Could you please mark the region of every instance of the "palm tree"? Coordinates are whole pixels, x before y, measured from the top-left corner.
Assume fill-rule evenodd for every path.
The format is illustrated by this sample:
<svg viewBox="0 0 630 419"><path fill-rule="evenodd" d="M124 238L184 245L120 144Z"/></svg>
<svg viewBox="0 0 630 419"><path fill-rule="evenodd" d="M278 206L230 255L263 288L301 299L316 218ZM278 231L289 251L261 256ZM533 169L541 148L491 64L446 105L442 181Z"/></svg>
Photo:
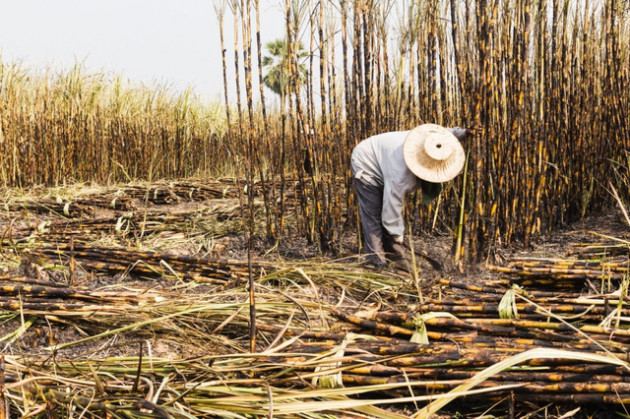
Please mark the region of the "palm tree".
<svg viewBox="0 0 630 419"><path fill-rule="evenodd" d="M291 82L293 82L300 86L306 81L308 71L305 64L300 62L304 60L308 54L304 49L301 43L298 44L296 56L298 63L298 71L297 80L292 80L287 59L287 47L286 40L280 39L267 43L265 46L269 54L263 57L262 61L262 65L266 72L263 78L263 83L271 90L284 99L290 91Z"/></svg>

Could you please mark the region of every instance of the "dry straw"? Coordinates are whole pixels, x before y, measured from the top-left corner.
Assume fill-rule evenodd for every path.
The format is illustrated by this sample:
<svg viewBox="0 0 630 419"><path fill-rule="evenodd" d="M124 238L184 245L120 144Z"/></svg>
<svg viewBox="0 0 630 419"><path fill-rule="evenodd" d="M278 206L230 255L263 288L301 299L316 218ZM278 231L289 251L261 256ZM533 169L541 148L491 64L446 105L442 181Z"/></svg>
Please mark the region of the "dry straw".
<svg viewBox="0 0 630 419"><path fill-rule="evenodd" d="M408 129L426 122L474 128L475 134L464 147L470 152L465 201L457 195L464 188L462 175L443 191L439 208L420 209L420 202L411 206L414 228L427 227L433 218L440 222L436 227L453 229L461 202L466 227L458 229L462 245L457 257L480 259L491 244L522 240L527 244L534 236L609 205L608 181L618 190L630 146L629 9L623 0L568 2L544 0L456 0L396 1L391 0L283 1L286 29L281 69L289 87L276 102L255 83L263 78L259 69L265 52L259 22L259 0L216 0L222 40L228 30L234 33L234 46L222 45L226 109L203 105L188 93L173 95L166 90L130 89L121 79L87 74L79 67L65 74L33 74L17 65L3 63L0 67L0 181L3 186L62 183L71 181L169 177L201 174L214 176L228 172L262 185L266 234L275 239L287 234L286 215L295 215L297 231L325 250L338 248L341 230L356 223L348 160L352 147L366 136L387 130ZM296 186L298 206L288 208L285 197L289 186ZM227 77L232 66L236 77Z"/></svg>

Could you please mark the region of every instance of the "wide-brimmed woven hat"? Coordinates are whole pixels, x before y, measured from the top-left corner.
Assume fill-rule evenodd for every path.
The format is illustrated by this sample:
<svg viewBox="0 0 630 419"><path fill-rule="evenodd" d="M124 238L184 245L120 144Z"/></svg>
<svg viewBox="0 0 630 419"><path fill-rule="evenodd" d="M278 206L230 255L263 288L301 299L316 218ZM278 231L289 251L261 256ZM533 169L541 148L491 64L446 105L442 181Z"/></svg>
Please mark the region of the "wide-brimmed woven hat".
<svg viewBox="0 0 630 419"><path fill-rule="evenodd" d="M439 183L450 181L462 171L466 158L464 150L457 138L447 128L434 124L423 124L413 129L407 136L403 145L404 160L410 171L420 178L428 182Z"/></svg>

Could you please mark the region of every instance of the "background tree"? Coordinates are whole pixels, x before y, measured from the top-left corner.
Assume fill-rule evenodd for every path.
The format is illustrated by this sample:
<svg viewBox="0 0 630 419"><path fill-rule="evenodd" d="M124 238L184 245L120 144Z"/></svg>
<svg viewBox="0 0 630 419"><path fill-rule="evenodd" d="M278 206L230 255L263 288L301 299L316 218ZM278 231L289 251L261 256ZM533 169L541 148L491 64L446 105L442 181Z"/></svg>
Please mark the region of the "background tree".
<svg viewBox="0 0 630 419"><path fill-rule="evenodd" d="M286 40L282 39L278 39L264 45L269 55L263 56L262 63L265 73L263 80L264 84L283 99L287 97L287 93L291 90L289 88L292 82L287 57L287 47ZM296 82L300 87L307 79L308 71L303 61L307 58L308 54L303 48L302 44L299 43L296 57L299 64L298 69L298 76Z"/></svg>

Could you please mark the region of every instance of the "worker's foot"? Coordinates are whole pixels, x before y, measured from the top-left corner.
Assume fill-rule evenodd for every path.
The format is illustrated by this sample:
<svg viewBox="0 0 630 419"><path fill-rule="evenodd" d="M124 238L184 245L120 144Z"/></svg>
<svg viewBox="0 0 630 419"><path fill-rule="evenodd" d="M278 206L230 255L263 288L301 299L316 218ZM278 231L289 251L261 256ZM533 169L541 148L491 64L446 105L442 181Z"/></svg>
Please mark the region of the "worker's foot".
<svg viewBox="0 0 630 419"><path fill-rule="evenodd" d="M403 244L399 243L392 243L391 248L390 259L395 260L404 260L408 258L408 253L409 253Z"/></svg>
<svg viewBox="0 0 630 419"><path fill-rule="evenodd" d="M408 258L404 257L400 258L391 259L388 263L388 267L393 270L400 270L406 272L411 272L411 262Z"/></svg>
<svg viewBox="0 0 630 419"><path fill-rule="evenodd" d="M410 260L408 252L402 243L390 243L388 247L388 251L386 255L388 262L388 266L390 269L401 270L408 272L410 271Z"/></svg>

